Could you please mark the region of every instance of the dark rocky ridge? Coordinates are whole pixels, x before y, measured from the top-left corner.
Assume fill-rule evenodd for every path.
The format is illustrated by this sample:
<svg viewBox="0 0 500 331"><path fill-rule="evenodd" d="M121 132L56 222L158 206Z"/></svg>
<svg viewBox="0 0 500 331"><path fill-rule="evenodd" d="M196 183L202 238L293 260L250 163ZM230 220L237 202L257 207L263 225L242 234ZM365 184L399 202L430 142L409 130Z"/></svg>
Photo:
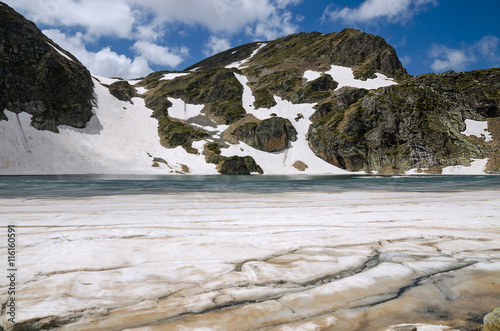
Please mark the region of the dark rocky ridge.
<svg viewBox="0 0 500 331"><path fill-rule="evenodd" d="M90 73L75 57L62 49L47 37L33 24L4 3L0 2L0 88L2 95L0 99L0 119L6 119L3 110L7 109L15 113L26 112L33 115L31 125L38 129L57 132L57 126L62 124L82 128L92 115L93 84Z"/></svg>
<svg viewBox="0 0 500 331"><path fill-rule="evenodd" d="M257 165L255 161L252 157L248 156L243 157L237 156L232 156L225 159L217 166L217 170L222 174L229 175L249 175L252 173L258 173L262 174L264 173L261 167Z"/></svg>

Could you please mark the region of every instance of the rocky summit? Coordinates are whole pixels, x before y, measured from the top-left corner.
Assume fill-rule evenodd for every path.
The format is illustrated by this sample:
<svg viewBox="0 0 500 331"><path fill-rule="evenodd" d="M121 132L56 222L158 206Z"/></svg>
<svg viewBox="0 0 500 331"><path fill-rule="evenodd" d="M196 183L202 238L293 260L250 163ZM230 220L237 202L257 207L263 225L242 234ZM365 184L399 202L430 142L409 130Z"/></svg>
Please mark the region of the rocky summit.
<svg viewBox="0 0 500 331"><path fill-rule="evenodd" d="M380 37L352 29L326 34L316 32L294 34L271 41L250 43L214 55L181 71L160 71L132 81L92 76L76 58L42 34L36 26L0 2L0 139L3 149L11 151L0 159L0 173L161 173L236 174L259 173L269 174L302 173L314 174L356 172L379 173L454 173L473 168L480 173L500 173L500 68L461 73L449 72L441 74L407 75L394 49ZM43 130L68 132L63 137L49 136ZM80 130L67 131L69 126Z"/></svg>

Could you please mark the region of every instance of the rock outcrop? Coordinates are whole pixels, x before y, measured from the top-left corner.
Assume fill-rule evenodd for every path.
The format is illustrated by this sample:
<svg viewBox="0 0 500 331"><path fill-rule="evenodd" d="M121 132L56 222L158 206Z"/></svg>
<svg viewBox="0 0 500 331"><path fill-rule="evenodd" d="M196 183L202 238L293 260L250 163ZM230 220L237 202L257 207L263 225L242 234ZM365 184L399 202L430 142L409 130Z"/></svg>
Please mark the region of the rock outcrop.
<svg viewBox="0 0 500 331"><path fill-rule="evenodd" d="M134 97L137 97L138 95L135 88L126 81L122 81L120 80L109 85L109 89L110 93L118 99L122 101L133 102L130 100Z"/></svg>
<svg viewBox="0 0 500 331"><path fill-rule="evenodd" d="M493 152L492 147L479 139L471 138L461 134L465 129L464 119L482 120L500 115L500 69L492 69L465 73L428 74L406 79L398 85L382 88L369 93L361 90L348 90L339 94L329 103L321 104L312 118L314 122L309 131L310 146L317 155L328 162L345 169L354 171L365 170L374 170L388 172L400 172L415 168L426 168L468 164L472 158L485 158Z"/></svg>
<svg viewBox="0 0 500 331"><path fill-rule="evenodd" d="M3 93L0 97L0 120L6 118L2 111L6 109L16 113L25 112L33 115L31 125L38 129L58 132L57 126L61 124L80 128L85 126L92 114L93 83L89 72L75 57L61 48L47 37L32 23L5 4L0 2L0 89Z"/></svg>
<svg viewBox="0 0 500 331"><path fill-rule="evenodd" d="M494 311L488 314L484 317L484 327L481 331L500 331L500 308L496 308Z"/></svg>
<svg viewBox="0 0 500 331"><path fill-rule="evenodd" d="M229 175L249 175L252 173L257 173L262 174L264 173L261 167L257 165L255 161L252 157L248 156L243 157L237 156L231 156L225 160L217 166L217 170L222 174Z"/></svg>
<svg viewBox="0 0 500 331"><path fill-rule="evenodd" d="M253 147L266 152L278 152L284 150L288 147L289 141L296 141L297 137L297 132L289 120L279 117L272 117L257 123L253 122L247 123L235 129L232 134L240 140Z"/></svg>
<svg viewBox="0 0 500 331"><path fill-rule="evenodd" d="M137 85L145 86L148 90L144 95L147 106L156 111L165 111L172 105L167 98L178 98L189 104L205 105L204 112L208 114L215 123L228 124L232 123L244 117L245 111L242 105L242 98L243 88L233 73L239 71L235 69L215 68L214 69L202 70L170 80L161 80L159 73L155 73L147 77Z"/></svg>

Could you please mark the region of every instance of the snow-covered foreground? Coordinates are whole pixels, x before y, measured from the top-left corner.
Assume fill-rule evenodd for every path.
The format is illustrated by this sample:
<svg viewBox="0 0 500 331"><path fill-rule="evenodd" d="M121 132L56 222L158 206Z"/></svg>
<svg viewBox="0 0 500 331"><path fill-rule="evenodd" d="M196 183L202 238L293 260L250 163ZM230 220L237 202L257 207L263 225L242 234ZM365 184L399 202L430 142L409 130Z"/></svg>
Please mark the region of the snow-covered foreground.
<svg viewBox="0 0 500 331"><path fill-rule="evenodd" d="M418 330L444 330L450 327L466 329L477 327L484 314L500 306L500 204L500 190L446 193L362 192L327 193L313 192L276 194L206 193L113 196L63 199L47 198L0 200L1 226L16 224L18 245L17 312L16 321L30 329L40 329L45 325L59 325L61 330L385 330L394 325L409 323L418 326ZM7 300L8 279L1 277L1 303ZM7 261L7 240L1 240L0 260ZM3 327L11 327L4 314L0 322ZM417 323L440 325L432 328Z"/></svg>

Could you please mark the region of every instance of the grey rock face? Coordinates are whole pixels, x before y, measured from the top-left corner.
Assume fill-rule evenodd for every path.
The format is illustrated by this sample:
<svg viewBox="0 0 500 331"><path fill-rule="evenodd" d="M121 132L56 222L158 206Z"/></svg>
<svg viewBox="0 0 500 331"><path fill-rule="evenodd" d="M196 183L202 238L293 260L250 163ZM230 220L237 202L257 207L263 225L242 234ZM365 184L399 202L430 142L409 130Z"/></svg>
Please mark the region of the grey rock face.
<svg viewBox="0 0 500 331"><path fill-rule="evenodd" d="M498 86L500 79L500 68L467 73L426 74L408 79L396 86L385 87L365 95L356 101L362 94L353 96L359 92L344 92L331 102L320 106L312 118L314 122L309 131L309 144L318 156L335 165L350 170L373 170L393 172L407 171L411 168L428 168L436 166L468 165L471 158L484 158L491 154L493 146L479 141L473 141L461 133L465 128L464 119L482 120L491 116L497 117L499 113L500 90Z"/></svg>
<svg viewBox="0 0 500 331"><path fill-rule="evenodd" d="M286 149L289 141L295 141L297 138L297 132L289 120L279 117L274 117L264 120L259 123L248 123L235 129L233 133L237 138L251 146L260 150L268 152L277 152Z"/></svg>
<svg viewBox="0 0 500 331"><path fill-rule="evenodd" d="M17 113L24 111L33 115L32 124L37 129L57 132L57 126L61 124L82 128L92 115L93 83L90 74L82 64L74 57L62 49L49 39L32 23L3 3L0 7L0 89L3 93L0 97L0 119L5 119L3 112L4 108Z"/></svg>

